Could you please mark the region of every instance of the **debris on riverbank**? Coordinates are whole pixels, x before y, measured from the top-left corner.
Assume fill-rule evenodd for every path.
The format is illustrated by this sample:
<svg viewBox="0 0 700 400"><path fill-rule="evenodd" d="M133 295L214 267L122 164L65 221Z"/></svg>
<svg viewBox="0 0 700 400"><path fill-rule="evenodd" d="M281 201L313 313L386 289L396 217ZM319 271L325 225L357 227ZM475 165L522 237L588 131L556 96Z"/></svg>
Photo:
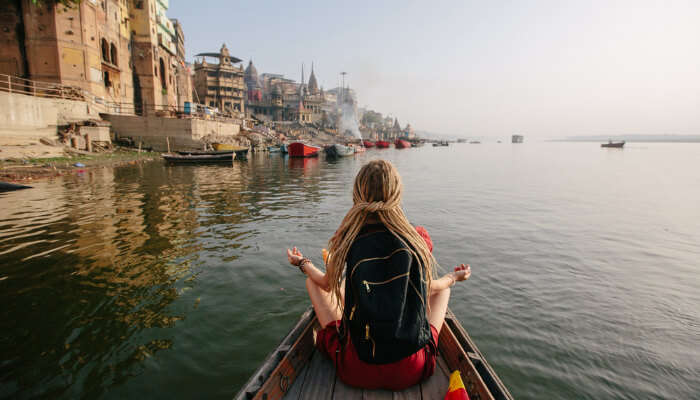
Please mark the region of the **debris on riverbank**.
<svg viewBox="0 0 700 400"><path fill-rule="evenodd" d="M80 154L76 153L55 156L47 158L37 157L12 158L0 160L0 181L26 183L45 178L55 177L96 168L111 167L153 160L160 158L160 153L139 151L118 148L111 152L98 154L92 153Z"/></svg>

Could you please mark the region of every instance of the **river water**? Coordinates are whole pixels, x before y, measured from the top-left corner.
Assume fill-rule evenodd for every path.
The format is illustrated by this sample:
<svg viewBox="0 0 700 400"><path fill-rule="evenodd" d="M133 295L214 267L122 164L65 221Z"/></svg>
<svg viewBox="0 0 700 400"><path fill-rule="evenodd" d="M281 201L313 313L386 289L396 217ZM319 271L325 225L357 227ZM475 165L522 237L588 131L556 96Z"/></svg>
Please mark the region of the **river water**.
<svg viewBox="0 0 700 400"><path fill-rule="evenodd" d="M700 144L628 144L624 150L602 149L595 143L532 142L519 145L490 143L373 151L337 162L320 159L291 160L276 154L257 155L229 166L167 166L160 162L93 170L34 184L34 189L0 195L0 398L231 398L309 305L300 272L286 263L284 248L296 245L320 265L320 252L351 204L351 187L354 175L366 160L382 157L394 162L405 183L404 208L412 222L426 227L435 242L434 254L445 270L461 262L472 264L473 278L455 287L450 306L513 394L518 399L691 399L700 391Z"/></svg>

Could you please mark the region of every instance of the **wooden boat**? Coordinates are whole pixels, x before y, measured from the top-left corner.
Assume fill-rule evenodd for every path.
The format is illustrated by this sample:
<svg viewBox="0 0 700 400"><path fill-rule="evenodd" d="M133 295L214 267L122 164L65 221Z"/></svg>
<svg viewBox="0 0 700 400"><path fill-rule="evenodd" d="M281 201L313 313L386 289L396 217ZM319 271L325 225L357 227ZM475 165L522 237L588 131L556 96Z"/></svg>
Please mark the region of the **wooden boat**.
<svg viewBox="0 0 700 400"><path fill-rule="evenodd" d="M194 152L190 153L182 152L161 154L164 160L170 163L230 163L237 158L236 152L232 151L227 152L211 152L207 155L206 152Z"/></svg>
<svg viewBox="0 0 700 400"><path fill-rule="evenodd" d="M437 147L442 146L438 143L432 143L433 148L434 147Z"/></svg>
<svg viewBox="0 0 700 400"><path fill-rule="evenodd" d="M320 149L320 147L309 145L299 142L295 142L288 145L288 152L290 157L313 157L317 156Z"/></svg>
<svg viewBox="0 0 700 400"><path fill-rule="evenodd" d="M410 148L411 146L410 142L407 141L402 139L396 139L394 143L395 147L395 148L399 149Z"/></svg>
<svg viewBox="0 0 700 400"><path fill-rule="evenodd" d="M247 147L239 146L231 144L217 143L213 143L212 145L216 151L239 151L244 149L247 150Z"/></svg>
<svg viewBox="0 0 700 400"><path fill-rule="evenodd" d="M469 144L479 144L482 142L475 140L471 141L470 140Z"/></svg>
<svg viewBox="0 0 700 400"><path fill-rule="evenodd" d="M367 148L371 148L375 146L375 143L369 140L364 140L363 143L364 147Z"/></svg>
<svg viewBox="0 0 700 400"><path fill-rule="evenodd" d="M249 151L248 147L238 147L238 150L210 151L179 151L175 153L182 155L230 155L231 153L235 153L237 159L243 159L247 158L247 155Z"/></svg>
<svg viewBox="0 0 700 400"><path fill-rule="evenodd" d="M618 142L614 142L610 141L607 143L601 144L601 147L606 148L623 148L625 141Z"/></svg>
<svg viewBox="0 0 700 400"><path fill-rule="evenodd" d="M390 147L390 143L386 141L376 141L375 145L376 145L377 148L388 148Z"/></svg>
<svg viewBox="0 0 700 400"><path fill-rule="evenodd" d="M0 193L3 192L13 191L17 190L33 188L30 186L23 185L19 184L15 184L6 182L0 182Z"/></svg>
<svg viewBox="0 0 700 400"><path fill-rule="evenodd" d="M268 357L237 394L234 400L325 399L443 399L448 389L450 372L459 369L466 389L471 399L490 400L513 400L512 396L452 312L448 310L438 341L438 359L434 375L427 380L402 391L393 393L385 390L365 390L348 386L338 379L334 366L326 356L315 350L315 336L320 327L314 312L310 307L279 345Z"/></svg>
<svg viewBox="0 0 700 400"><path fill-rule="evenodd" d="M411 142L411 147L422 147L424 144L424 142L420 141L413 141L415 142Z"/></svg>
<svg viewBox="0 0 700 400"><path fill-rule="evenodd" d="M280 146L268 146L268 151L271 153L277 153L281 152L281 150Z"/></svg>
<svg viewBox="0 0 700 400"><path fill-rule="evenodd" d="M339 157L350 156L356 153L352 147L339 144L333 144L325 147L324 150L327 157L335 158Z"/></svg>

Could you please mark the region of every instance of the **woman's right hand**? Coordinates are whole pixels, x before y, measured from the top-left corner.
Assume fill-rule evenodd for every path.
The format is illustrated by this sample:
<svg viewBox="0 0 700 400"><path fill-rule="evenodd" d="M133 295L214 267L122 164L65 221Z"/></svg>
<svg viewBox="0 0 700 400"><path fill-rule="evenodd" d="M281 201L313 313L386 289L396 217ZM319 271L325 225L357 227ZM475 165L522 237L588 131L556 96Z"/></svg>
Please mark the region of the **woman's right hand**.
<svg viewBox="0 0 700 400"><path fill-rule="evenodd" d="M471 270L469 265L467 264L462 264L459 266L454 267L453 277L455 278L455 281L463 281L468 279L471 275Z"/></svg>

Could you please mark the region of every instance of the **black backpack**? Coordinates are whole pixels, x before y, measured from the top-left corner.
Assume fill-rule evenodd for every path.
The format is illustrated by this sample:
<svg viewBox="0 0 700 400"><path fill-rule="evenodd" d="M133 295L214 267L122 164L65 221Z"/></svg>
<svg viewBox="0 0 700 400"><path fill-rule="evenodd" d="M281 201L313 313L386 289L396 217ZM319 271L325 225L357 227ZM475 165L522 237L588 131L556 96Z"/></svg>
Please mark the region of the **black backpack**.
<svg viewBox="0 0 700 400"><path fill-rule="evenodd" d="M426 313L427 287L422 277L419 262L413 249L382 226L382 230L359 235L349 250L347 260L344 319L347 323L351 339L360 359L365 362L373 364L385 364L397 361L418 351L430 341L431 333Z"/></svg>

